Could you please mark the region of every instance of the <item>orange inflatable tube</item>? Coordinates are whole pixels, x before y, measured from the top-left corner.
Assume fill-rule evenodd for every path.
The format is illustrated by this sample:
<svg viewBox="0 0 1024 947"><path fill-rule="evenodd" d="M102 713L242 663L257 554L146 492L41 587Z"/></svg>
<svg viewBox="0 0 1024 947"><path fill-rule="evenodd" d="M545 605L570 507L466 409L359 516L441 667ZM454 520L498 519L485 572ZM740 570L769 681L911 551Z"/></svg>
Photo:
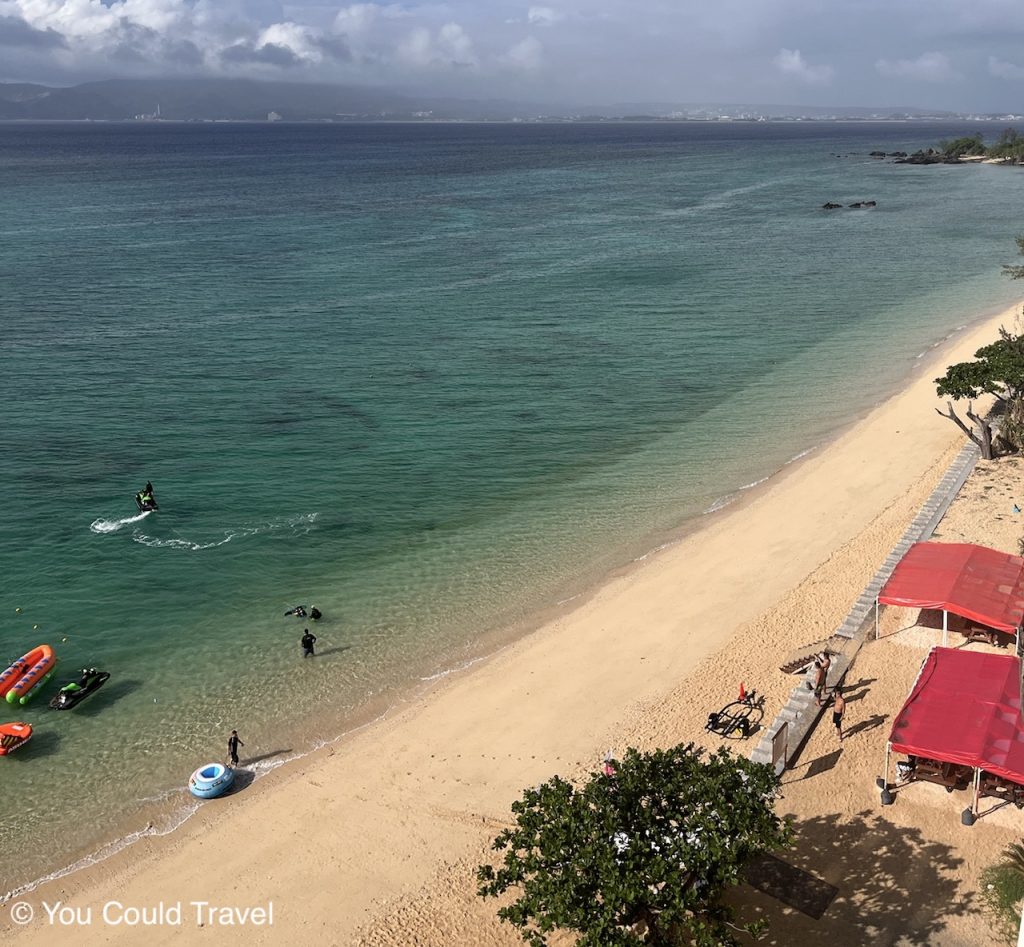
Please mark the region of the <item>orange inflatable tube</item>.
<svg viewBox="0 0 1024 947"><path fill-rule="evenodd" d="M29 724L22 722L15 722L6 724L0 724L0 756L6 756L23 746L32 736L33 728Z"/></svg>
<svg viewBox="0 0 1024 947"><path fill-rule="evenodd" d="M7 702L25 704L33 695L54 673L56 665L56 658L50 645L43 644L38 646L17 660L0 675L0 696L4 696Z"/></svg>

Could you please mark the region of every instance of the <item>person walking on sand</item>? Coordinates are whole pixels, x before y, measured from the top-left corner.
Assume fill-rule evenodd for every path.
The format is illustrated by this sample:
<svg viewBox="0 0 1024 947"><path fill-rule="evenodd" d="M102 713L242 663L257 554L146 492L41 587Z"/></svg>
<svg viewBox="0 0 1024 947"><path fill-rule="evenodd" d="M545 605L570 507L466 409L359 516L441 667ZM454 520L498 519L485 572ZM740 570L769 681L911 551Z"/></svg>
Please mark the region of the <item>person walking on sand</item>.
<svg viewBox="0 0 1024 947"><path fill-rule="evenodd" d="M307 628L301 640L301 643L303 651L303 657L315 656L314 646L317 640L317 639Z"/></svg>
<svg viewBox="0 0 1024 947"><path fill-rule="evenodd" d="M846 701L843 695L841 686L837 686L835 690L832 716L832 720L837 732L840 742L843 742L842 720L845 711Z"/></svg>
<svg viewBox="0 0 1024 947"><path fill-rule="evenodd" d="M237 730L232 730L228 740L228 747L229 765L233 767L237 766L239 762L238 751L238 747L246 745L238 738Z"/></svg>

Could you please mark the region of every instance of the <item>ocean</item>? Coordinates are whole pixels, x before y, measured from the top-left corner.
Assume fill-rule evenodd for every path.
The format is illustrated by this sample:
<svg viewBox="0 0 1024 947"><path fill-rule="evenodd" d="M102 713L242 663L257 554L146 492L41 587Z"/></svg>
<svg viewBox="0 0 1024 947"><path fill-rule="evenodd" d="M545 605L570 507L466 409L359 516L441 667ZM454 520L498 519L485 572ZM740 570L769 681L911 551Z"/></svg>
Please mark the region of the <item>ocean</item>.
<svg viewBox="0 0 1024 947"><path fill-rule="evenodd" d="M375 718L445 674L476 661L613 570L680 536L827 439L903 383L923 354L972 320L1009 305L1021 292L999 269L1015 260L1024 175L1017 167L906 167L868 157L873 149L909 151L993 125L789 123L783 124L0 124L0 349L5 448L0 455L0 667L45 641L61 660L55 680L30 706L4 712L37 728L33 742L0 763L0 851L0 895L144 829L167 830L196 808L184 788L193 768L224 756L228 731L239 729L245 769L258 774ZM58 686L91 665L111 672L110 683L78 708L57 714L46 706ZM317 657L303 660L298 640L309 622L283 616L296 603L319 606ZM151 479L161 510L139 518L132 496ZM867 201L876 208L823 211L822 203Z"/></svg>

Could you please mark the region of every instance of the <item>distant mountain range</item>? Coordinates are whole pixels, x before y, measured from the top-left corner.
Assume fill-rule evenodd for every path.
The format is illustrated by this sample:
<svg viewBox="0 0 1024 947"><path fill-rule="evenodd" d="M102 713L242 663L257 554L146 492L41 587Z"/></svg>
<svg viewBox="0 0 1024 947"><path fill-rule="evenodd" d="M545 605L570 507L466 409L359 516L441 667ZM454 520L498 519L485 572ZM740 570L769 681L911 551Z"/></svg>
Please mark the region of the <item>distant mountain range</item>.
<svg viewBox="0 0 1024 947"><path fill-rule="evenodd" d="M578 107L497 100L481 101L422 97L365 87L254 81L238 79L169 79L165 80L106 80L62 88L26 83L0 83L0 120L83 120L106 121L147 120L205 121L488 120L626 120L717 119L746 120L799 118L814 119L863 119L908 118L955 119L966 115L910 108L835 108L764 105L684 105L661 103L630 103ZM1013 116L989 116L1002 119Z"/></svg>

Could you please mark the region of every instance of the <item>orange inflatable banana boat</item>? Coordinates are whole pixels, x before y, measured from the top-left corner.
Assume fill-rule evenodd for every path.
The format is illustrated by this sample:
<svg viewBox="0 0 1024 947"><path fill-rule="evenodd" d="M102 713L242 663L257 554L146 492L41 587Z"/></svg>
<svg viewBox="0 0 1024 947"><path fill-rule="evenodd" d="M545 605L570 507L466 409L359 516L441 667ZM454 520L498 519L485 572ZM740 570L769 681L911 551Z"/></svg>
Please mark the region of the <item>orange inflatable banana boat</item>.
<svg viewBox="0 0 1024 947"><path fill-rule="evenodd" d="M16 661L0 675L0 696L5 696L7 702L13 704L17 703L26 704L31 698L49 679L55 671L56 658L50 645L43 644L35 648Z"/></svg>
<svg viewBox="0 0 1024 947"><path fill-rule="evenodd" d="M29 724L21 722L0 724L0 756L8 755L23 746L32 736L33 728Z"/></svg>

